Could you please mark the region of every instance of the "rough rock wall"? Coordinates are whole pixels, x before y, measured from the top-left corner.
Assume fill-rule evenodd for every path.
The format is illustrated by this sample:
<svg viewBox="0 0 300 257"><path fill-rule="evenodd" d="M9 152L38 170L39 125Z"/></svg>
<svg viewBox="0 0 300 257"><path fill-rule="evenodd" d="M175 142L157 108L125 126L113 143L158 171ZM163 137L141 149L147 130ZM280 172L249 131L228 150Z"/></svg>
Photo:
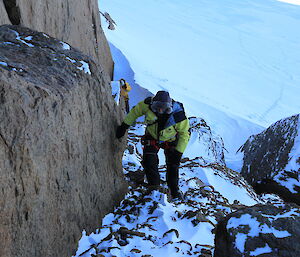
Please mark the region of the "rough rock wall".
<svg viewBox="0 0 300 257"><path fill-rule="evenodd" d="M300 204L300 177L299 173L300 169L299 147L299 138L300 124L299 115L295 115L278 121L259 134L250 137L242 147L242 151L244 152L243 165L241 173L246 179L255 189L259 193L267 192L268 193L275 193L281 196L284 200Z"/></svg>
<svg viewBox="0 0 300 257"><path fill-rule="evenodd" d="M122 198L127 188L122 174L121 159L122 150L119 142L115 140L114 130L122 115L112 98L107 74L88 57L58 40L19 26L0 26L0 193L0 256L11 257L70 256L77 244L83 229L90 231L98 226L104 214L112 210L114 204Z"/></svg>
<svg viewBox="0 0 300 257"><path fill-rule="evenodd" d="M3 1L0 1L0 24L8 24L10 23L5 7Z"/></svg>
<svg viewBox="0 0 300 257"><path fill-rule="evenodd" d="M79 49L86 54L92 56L95 60L103 65L106 71L112 76L113 70L113 63L108 44L101 27L97 0L54 0L50 1L40 0L3 0L0 4L0 24L6 24L9 22L14 25L21 25L35 30L44 32L54 37L64 41ZM9 21L7 18L9 15Z"/></svg>

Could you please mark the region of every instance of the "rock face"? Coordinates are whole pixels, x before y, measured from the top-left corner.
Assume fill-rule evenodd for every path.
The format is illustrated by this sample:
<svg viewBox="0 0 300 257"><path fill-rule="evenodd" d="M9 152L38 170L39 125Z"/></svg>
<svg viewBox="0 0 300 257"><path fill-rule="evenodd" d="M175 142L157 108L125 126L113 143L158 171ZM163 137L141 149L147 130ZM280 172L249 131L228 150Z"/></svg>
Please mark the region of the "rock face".
<svg viewBox="0 0 300 257"><path fill-rule="evenodd" d="M97 0L87 0L83 1L79 0L55 0L51 1L35 0L4 0L0 2L0 24L6 24L21 25L39 31L44 32L54 37L64 41L79 49L86 54L94 58L96 62L101 63L104 67L105 71L109 73L112 78L113 70L113 63L107 41L101 27Z"/></svg>
<svg viewBox="0 0 300 257"><path fill-rule="evenodd" d="M215 243L215 250L214 257L222 257L226 256L235 257L265 256L276 257L296 257L300 256L300 211L297 205L285 204L276 206L272 205L258 205L244 208L228 215L225 219L218 223L216 230Z"/></svg>
<svg viewBox="0 0 300 257"><path fill-rule="evenodd" d="M246 179L255 189L259 193L265 192L279 194L285 201L294 202L300 205L300 177L299 173L300 169L300 132L299 114L276 122L261 133L255 136L251 136L243 146L242 150L244 153L244 161L241 173Z"/></svg>
<svg viewBox="0 0 300 257"><path fill-rule="evenodd" d="M3 1L0 1L0 24L6 24L10 23L5 6Z"/></svg>
<svg viewBox="0 0 300 257"><path fill-rule="evenodd" d="M77 244L83 229L89 231L96 228L104 214L112 210L114 204L121 200L127 188L122 172L121 159L122 151L120 143L115 140L115 127L123 116L111 97L108 75L101 66L97 65L88 57L62 41L54 39L43 33L39 33L19 26L7 26L0 26L0 193L0 256L11 257L70 256Z"/></svg>

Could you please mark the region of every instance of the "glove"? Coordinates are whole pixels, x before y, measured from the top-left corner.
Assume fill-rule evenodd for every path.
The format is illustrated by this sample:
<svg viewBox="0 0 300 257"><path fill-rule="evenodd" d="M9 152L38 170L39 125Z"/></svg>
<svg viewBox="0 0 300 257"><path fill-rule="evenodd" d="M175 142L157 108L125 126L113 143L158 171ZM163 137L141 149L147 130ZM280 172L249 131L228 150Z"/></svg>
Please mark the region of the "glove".
<svg viewBox="0 0 300 257"><path fill-rule="evenodd" d="M117 127L116 134L116 136L118 139L124 136L126 132L126 131L130 126L126 124L125 124L123 121L121 125Z"/></svg>

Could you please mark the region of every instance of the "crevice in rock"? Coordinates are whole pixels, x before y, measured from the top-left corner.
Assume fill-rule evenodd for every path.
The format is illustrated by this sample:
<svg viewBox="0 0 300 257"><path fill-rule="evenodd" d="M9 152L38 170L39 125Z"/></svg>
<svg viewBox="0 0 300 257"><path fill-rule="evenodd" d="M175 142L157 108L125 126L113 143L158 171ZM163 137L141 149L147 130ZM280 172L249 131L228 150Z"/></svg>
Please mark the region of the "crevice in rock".
<svg viewBox="0 0 300 257"><path fill-rule="evenodd" d="M18 6L16 4L16 0L3 0L3 2L5 6L8 16L10 20L13 25L20 25L21 16L20 14L20 10Z"/></svg>
<svg viewBox="0 0 300 257"><path fill-rule="evenodd" d="M94 11L92 14L92 25L93 29L96 42L97 47L98 45L97 32L96 19L95 21Z"/></svg>
<svg viewBox="0 0 300 257"><path fill-rule="evenodd" d="M28 217L29 215L27 210L24 214L26 222L27 220L28 222Z"/></svg>

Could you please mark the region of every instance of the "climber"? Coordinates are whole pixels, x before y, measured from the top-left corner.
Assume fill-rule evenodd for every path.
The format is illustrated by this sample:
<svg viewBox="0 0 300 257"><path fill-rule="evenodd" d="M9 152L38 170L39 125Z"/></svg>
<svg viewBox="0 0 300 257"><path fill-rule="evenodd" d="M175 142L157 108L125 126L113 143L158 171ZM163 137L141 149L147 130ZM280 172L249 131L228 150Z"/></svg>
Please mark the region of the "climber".
<svg viewBox="0 0 300 257"><path fill-rule="evenodd" d="M120 82L121 90L121 94L124 98L125 103L125 107L126 113L129 113L129 98L128 93L131 89L131 87L128 82L125 81L125 79L121 79L119 80Z"/></svg>
<svg viewBox="0 0 300 257"><path fill-rule="evenodd" d="M158 152L160 148L164 149L164 153L166 158L167 172L166 178L172 199L182 199L182 194L179 189L178 185L180 160L189 140L189 122L185 114L184 109L182 104L171 99L168 92L164 91L158 91L154 97L149 97L137 104L128 114L121 125L117 127L116 137L119 138L123 137L127 130L135 121L139 117L145 115L146 129L145 134L142 138L143 150L143 160L142 162L148 183L149 187L158 187L160 184L160 178L158 168Z"/></svg>

